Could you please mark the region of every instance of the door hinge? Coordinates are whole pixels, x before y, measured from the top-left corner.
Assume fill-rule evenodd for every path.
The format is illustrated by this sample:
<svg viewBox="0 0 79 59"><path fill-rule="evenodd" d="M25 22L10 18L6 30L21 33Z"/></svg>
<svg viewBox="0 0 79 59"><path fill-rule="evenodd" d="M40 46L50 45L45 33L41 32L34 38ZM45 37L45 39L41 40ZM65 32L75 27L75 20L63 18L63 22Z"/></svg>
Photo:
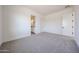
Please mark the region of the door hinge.
<svg viewBox="0 0 79 59"><path fill-rule="evenodd" d="M74 20L71 21L74 22Z"/></svg>
<svg viewBox="0 0 79 59"><path fill-rule="evenodd" d="M73 25L72 28L74 28Z"/></svg>
<svg viewBox="0 0 79 59"><path fill-rule="evenodd" d="M73 31L72 34L73 36Z"/></svg>
<svg viewBox="0 0 79 59"><path fill-rule="evenodd" d="M73 17L73 14L72 15Z"/></svg>

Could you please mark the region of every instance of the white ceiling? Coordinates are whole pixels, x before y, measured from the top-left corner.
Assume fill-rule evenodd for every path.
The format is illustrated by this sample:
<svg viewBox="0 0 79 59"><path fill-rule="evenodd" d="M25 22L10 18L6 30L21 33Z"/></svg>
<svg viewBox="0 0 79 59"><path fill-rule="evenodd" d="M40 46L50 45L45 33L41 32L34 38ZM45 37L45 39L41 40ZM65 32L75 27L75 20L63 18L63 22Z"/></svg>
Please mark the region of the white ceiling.
<svg viewBox="0 0 79 59"><path fill-rule="evenodd" d="M45 15L55 12L59 11L65 8L66 5L28 5L27 7L41 14Z"/></svg>

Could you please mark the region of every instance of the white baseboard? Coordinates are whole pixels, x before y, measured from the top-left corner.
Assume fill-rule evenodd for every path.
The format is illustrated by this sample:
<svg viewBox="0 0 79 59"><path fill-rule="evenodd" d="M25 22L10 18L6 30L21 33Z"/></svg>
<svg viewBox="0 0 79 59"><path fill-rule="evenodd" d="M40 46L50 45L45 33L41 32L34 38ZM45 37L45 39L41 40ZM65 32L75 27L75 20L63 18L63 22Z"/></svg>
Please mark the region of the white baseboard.
<svg viewBox="0 0 79 59"><path fill-rule="evenodd" d="M4 42L15 40L20 39L25 37L30 36L30 34L28 35L19 36L17 37L9 38L9 40L5 40Z"/></svg>

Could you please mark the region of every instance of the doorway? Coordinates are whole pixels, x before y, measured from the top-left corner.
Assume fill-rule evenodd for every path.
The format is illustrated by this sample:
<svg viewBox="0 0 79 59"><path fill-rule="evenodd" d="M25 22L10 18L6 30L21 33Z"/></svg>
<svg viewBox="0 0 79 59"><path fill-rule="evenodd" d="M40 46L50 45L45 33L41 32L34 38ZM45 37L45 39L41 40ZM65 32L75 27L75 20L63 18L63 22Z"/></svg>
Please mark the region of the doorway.
<svg viewBox="0 0 79 59"><path fill-rule="evenodd" d="M31 34L35 34L35 16L31 15Z"/></svg>

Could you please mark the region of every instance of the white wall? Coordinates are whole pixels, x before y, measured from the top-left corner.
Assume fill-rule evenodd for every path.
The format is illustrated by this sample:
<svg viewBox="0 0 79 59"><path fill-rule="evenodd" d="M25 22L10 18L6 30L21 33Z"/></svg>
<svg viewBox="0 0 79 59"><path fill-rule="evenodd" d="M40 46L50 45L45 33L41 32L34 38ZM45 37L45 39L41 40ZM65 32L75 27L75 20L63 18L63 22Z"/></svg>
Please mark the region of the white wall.
<svg viewBox="0 0 79 59"><path fill-rule="evenodd" d="M30 25L31 27L30 16L32 15L36 16L36 28L35 29L36 33L39 33L40 31L40 20L42 16L39 14L29 9L25 6L3 6L3 10L4 22L3 21L4 25L3 24L4 28L4 42L7 41L13 40L19 38L25 37L30 35L31 33L30 34L31 28Z"/></svg>
<svg viewBox="0 0 79 59"><path fill-rule="evenodd" d="M40 32L44 32L45 20L45 16L42 16L40 22L40 29L41 27Z"/></svg>
<svg viewBox="0 0 79 59"><path fill-rule="evenodd" d="M79 48L79 6L74 6L75 14L75 38Z"/></svg>
<svg viewBox="0 0 79 59"><path fill-rule="evenodd" d="M44 31L52 33L61 33L61 26L60 28L61 24L61 17L57 14L52 14L54 15L49 15L45 18L45 22Z"/></svg>
<svg viewBox="0 0 79 59"><path fill-rule="evenodd" d="M60 34L62 33L62 17L65 13L72 12L72 8L67 8L63 10L58 12L49 14L50 15L45 16L45 20L42 22L44 23L43 26L43 31L46 31L47 32Z"/></svg>
<svg viewBox="0 0 79 59"><path fill-rule="evenodd" d="M0 6L0 46L2 42L2 6Z"/></svg>

